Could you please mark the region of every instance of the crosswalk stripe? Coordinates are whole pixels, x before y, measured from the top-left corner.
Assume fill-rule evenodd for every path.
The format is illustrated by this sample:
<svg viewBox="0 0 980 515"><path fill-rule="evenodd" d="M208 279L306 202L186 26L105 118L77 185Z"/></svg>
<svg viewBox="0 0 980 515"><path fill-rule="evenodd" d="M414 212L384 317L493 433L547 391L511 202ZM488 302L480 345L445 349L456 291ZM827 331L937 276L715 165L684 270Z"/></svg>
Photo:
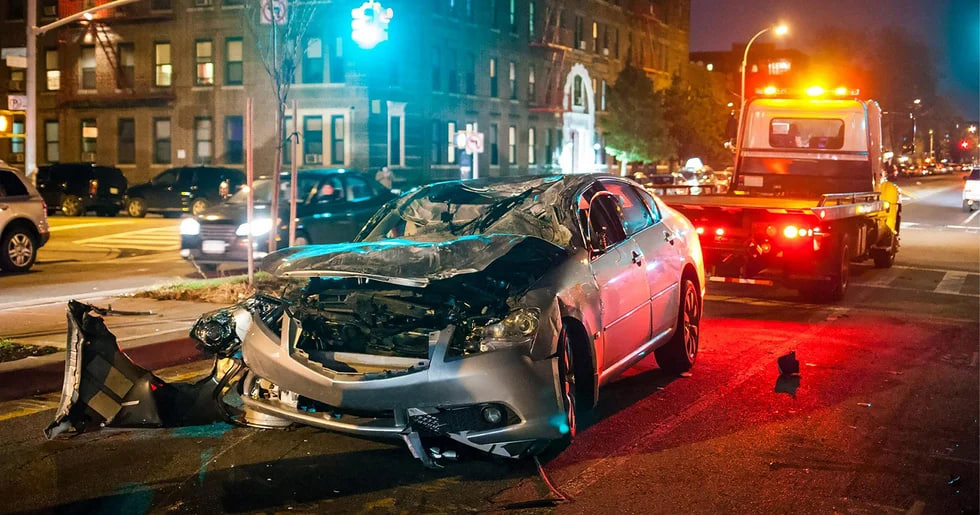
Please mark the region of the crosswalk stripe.
<svg viewBox="0 0 980 515"><path fill-rule="evenodd" d="M934 291L941 293L949 293L958 294L962 288L969 274L965 272L947 272L939 284Z"/></svg>
<svg viewBox="0 0 980 515"><path fill-rule="evenodd" d="M889 268L891 269L877 270L874 278L866 281L855 281L855 284L859 284L867 286L880 287L887 287L901 275L901 271L895 268Z"/></svg>
<svg viewBox="0 0 980 515"><path fill-rule="evenodd" d="M73 241L75 244L99 248L121 248L138 250L159 251L176 250L180 248L180 237L176 229L172 227L160 227L113 234Z"/></svg>

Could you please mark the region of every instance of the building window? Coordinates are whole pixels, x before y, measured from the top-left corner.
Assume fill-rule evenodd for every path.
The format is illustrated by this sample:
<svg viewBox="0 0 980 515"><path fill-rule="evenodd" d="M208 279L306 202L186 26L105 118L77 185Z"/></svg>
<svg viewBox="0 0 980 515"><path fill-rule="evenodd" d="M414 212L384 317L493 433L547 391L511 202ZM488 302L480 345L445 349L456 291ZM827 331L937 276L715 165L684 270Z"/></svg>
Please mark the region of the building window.
<svg viewBox="0 0 980 515"><path fill-rule="evenodd" d="M56 120L47 120L45 123L45 149L47 162L54 163L60 161L60 149L59 126L59 122Z"/></svg>
<svg viewBox="0 0 980 515"><path fill-rule="evenodd" d="M535 35L536 9L536 0L528 0L528 38L533 39Z"/></svg>
<svg viewBox="0 0 980 515"><path fill-rule="evenodd" d="M333 115L331 118L331 164L345 164L345 136L344 115Z"/></svg>
<svg viewBox="0 0 980 515"><path fill-rule="evenodd" d="M194 122L194 139L195 143L194 152L194 162L200 164L210 164L212 160L213 139L212 122L211 118L205 117L197 117Z"/></svg>
<svg viewBox="0 0 980 515"><path fill-rule="evenodd" d="M553 129L547 129L545 134L546 138L545 145L545 164L550 166L553 162L553 153L554 149L553 134Z"/></svg>
<svg viewBox="0 0 980 515"><path fill-rule="evenodd" d="M151 6L151 10L172 10L172 0L151 0L150 4Z"/></svg>
<svg viewBox="0 0 980 515"><path fill-rule="evenodd" d="M305 116L303 119L303 147L304 158L303 162L307 164L322 164L323 160L323 120L321 116Z"/></svg>
<svg viewBox="0 0 980 515"><path fill-rule="evenodd" d="M322 47L322 40L319 38L311 38L307 40L303 54L301 66L302 66L302 83L322 83L324 80L324 63Z"/></svg>
<svg viewBox="0 0 980 515"><path fill-rule="evenodd" d="M598 23L593 21L592 28L592 47L594 53L599 53L600 49L599 44L599 36Z"/></svg>
<svg viewBox="0 0 980 515"><path fill-rule="evenodd" d="M171 163L171 122L169 118L155 118L153 122L154 131L153 134L154 141L153 154L153 162L156 164L167 164Z"/></svg>
<svg viewBox="0 0 980 515"><path fill-rule="evenodd" d="M19 21L25 19L25 0L8 0L7 9L7 21L12 21L16 20Z"/></svg>
<svg viewBox="0 0 980 515"><path fill-rule="evenodd" d="M226 61L225 74L225 83L229 85L239 85L243 84L243 42L242 38L228 38L226 41L225 57Z"/></svg>
<svg viewBox="0 0 980 515"><path fill-rule="evenodd" d="M437 120L432 120L431 127L431 137L430 139L431 143L430 158L431 164L440 164L442 160L442 155L443 155L441 147L442 141L442 137L440 136L441 128L441 123Z"/></svg>
<svg viewBox="0 0 980 515"><path fill-rule="evenodd" d="M447 144L447 163L452 164L456 162L456 149L455 144L456 122L447 122L446 130L447 134L446 138Z"/></svg>
<svg viewBox="0 0 980 515"><path fill-rule="evenodd" d="M528 70L528 100L530 103L534 103L536 96L536 68L534 64L530 64Z"/></svg>
<svg viewBox="0 0 980 515"><path fill-rule="evenodd" d="M476 63L476 56L472 52L467 54L466 88L466 93L474 96L476 87L475 85Z"/></svg>
<svg viewBox="0 0 980 515"><path fill-rule="evenodd" d="M457 93L459 90L457 51L454 47L449 53L448 85L447 90L451 93Z"/></svg>
<svg viewBox="0 0 980 515"><path fill-rule="evenodd" d="M575 48L583 50L585 49L584 31L584 18L581 16L576 16L575 23L575 30L574 34L575 40Z"/></svg>
<svg viewBox="0 0 980 515"><path fill-rule="evenodd" d="M82 46L79 60L81 71L81 80L80 89L85 90L96 90L96 69L95 46Z"/></svg>
<svg viewBox="0 0 980 515"><path fill-rule="evenodd" d="M606 101L607 83L605 79L602 79L601 84L600 107L601 110L604 111L606 110Z"/></svg>
<svg viewBox="0 0 980 515"><path fill-rule="evenodd" d="M575 75L573 82L573 105L578 107L584 106L584 85L583 80L581 76Z"/></svg>
<svg viewBox="0 0 980 515"><path fill-rule="evenodd" d="M499 9L496 0L489 0L490 19L492 28L499 28Z"/></svg>
<svg viewBox="0 0 980 515"><path fill-rule="evenodd" d="M223 0L223 5L228 6L239 6L244 5L244 0Z"/></svg>
<svg viewBox="0 0 980 515"><path fill-rule="evenodd" d="M329 63L330 69L330 75L329 79L330 83L343 83L345 80L344 63L343 59L342 46L343 38L336 38L333 50L330 54L330 59Z"/></svg>
<svg viewBox="0 0 980 515"><path fill-rule="evenodd" d="M98 130L95 119L85 119L81 121L81 161L94 162L96 157Z"/></svg>
<svg viewBox="0 0 980 515"><path fill-rule="evenodd" d="M38 16L46 18L58 18L58 0L41 0L41 11Z"/></svg>
<svg viewBox="0 0 980 515"><path fill-rule="evenodd" d="M528 129L528 165L534 165L537 163L536 154L536 129L532 127Z"/></svg>
<svg viewBox="0 0 980 515"><path fill-rule="evenodd" d="M769 75L781 75L786 73L790 71L791 67L791 63L787 60L781 60L768 63Z"/></svg>
<svg viewBox="0 0 980 515"><path fill-rule="evenodd" d="M135 84L135 52L133 43L120 43L117 48L119 63L119 72L117 78L117 88L121 89L132 88Z"/></svg>
<svg viewBox="0 0 980 515"><path fill-rule="evenodd" d="M135 120L132 118L119 118L118 124L117 162L120 164L131 164L135 163Z"/></svg>
<svg viewBox="0 0 980 515"><path fill-rule="evenodd" d="M225 162L228 164L241 164L244 162L243 141L243 118L240 116L229 116L225 118Z"/></svg>
<svg viewBox="0 0 980 515"><path fill-rule="evenodd" d="M499 91L497 75L497 58L490 58L489 67L490 92L490 96L494 98L498 97Z"/></svg>
<svg viewBox="0 0 980 515"><path fill-rule="evenodd" d="M11 137L11 152L15 154L23 154L25 151L25 139L22 137ZM12 128L14 133L19 134L25 134L25 121L13 121Z"/></svg>
<svg viewBox="0 0 980 515"><path fill-rule="evenodd" d="M402 157L402 116L389 116L389 136L388 141L389 155L388 164L391 166L403 166Z"/></svg>
<svg viewBox="0 0 980 515"><path fill-rule="evenodd" d="M474 21L474 12L472 6L473 0L465 0L465 11L466 19L471 22Z"/></svg>
<svg viewBox="0 0 980 515"><path fill-rule="evenodd" d="M509 21L510 31L513 35L517 33L517 28L516 5L516 0L509 0Z"/></svg>
<svg viewBox="0 0 980 515"><path fill-rule="evenodd" d="M517 131L516 126L511 125L513 126L509 126L508 133L508 163L511 165L517 165Z"/></svg>
<svg viewBox="0 0 980 515"><path fill-rule="evenodd" d="M438 47L433 46L431 56L432 61L431 64L432 67L431 72L431 79L432 89L437 92L440 88L441 78L440 63L440 52Z"/></svg>
<svg viewBox="0 0 980 515"><path fill-rule="evenodd" d="M172 83L172 75L171 50L169 41L160 43L155 43L155 64L155 86L160 87L170 87Z"/></svg>
<svg viewBox="0 0 980 515"><path fill-rule="evenodd" d="M499 164L498 129L498 124L491 124L489 134L490 158L490 164L495 166Z"/></svg>
<svg viewBox="0 0 980 515"><path fill-rule="evenodd" d="M46 90L51 91L55 91L60 89L60 78L59 55L58 51L55 49L49 49L45 51L45 81Z"/></svg>
<svg viewBox="0 0 980 515"><path fill-rule="evenodd" d="M212 42L209 40L199 40L195 42L195 57L196 69L195 84L199 86L208 86L214 84L214 67Z"/></svg>
<svg viewBox="0 0 980 515"><path fill-rule="evenodd" d="M22 92L26 90L26 73L25 69L10 69L10 81L8 89L12 92Z"/></svg>
<svg viewBox="0 0 980 515"><path fill-rule="evenodd" d="M509 64L508 74L510 89L510 98L513 100L517 100L518 96L517 89L517 82L516 63L512 61Z"/></svg>

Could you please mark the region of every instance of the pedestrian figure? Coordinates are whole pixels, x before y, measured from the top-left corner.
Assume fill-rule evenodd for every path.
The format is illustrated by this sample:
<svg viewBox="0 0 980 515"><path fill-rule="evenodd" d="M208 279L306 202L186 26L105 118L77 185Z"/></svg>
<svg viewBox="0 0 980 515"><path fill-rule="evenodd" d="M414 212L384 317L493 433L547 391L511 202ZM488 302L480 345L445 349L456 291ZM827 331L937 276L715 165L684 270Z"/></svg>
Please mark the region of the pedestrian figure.
<svg viewBox="0 0 980 515"><path fill-rule="evenodd" d="M387 166L383 166L375 175L375 180L387 189L390 190L392 189L393 181L393 174Z"/></svg>

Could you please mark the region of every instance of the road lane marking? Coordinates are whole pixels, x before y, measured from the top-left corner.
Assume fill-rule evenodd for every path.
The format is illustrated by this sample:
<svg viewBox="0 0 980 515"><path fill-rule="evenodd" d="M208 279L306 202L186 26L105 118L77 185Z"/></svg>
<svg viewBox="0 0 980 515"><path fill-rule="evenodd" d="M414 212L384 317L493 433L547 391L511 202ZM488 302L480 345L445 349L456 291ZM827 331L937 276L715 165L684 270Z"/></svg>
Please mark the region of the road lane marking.
<svg viewBox="0 0 980 515"><path fill-rule="evenodd" d="M970 231L976 230L980 230L980 226L976 226L956 225L946 225L946 228L957 229L964 229Z"/></svg>
<svg viewBox="0 0 980 515"><path fill-rule="evenodd" d="M960 225L964 225L964 226L968 224L975 218L979 215L980 215L980 210L978 210L974 212Z"/></svg>
<svg viewBox="0 0 980 515"><path fill-rule="evenodd" d="M160 227L154 228L137 230L90 238L75 240L74 244L92 247L111 248L120 248L140 250L163 251L178 250L180 246L180 235L177 227Z"/></svg>
<svg viewBox="0 0 980 515"><path fill-rule="evenodd" d="M946 272L943 278L934 290L936 293L958 294L963 287L969 274L965 272L958 272L953 271L949 272Z"/></svg>
<svg viewBox="0 0 980 515"><path fill-rule="evenodd" d="M116 225L131 224L136 222L124 220L124 221L99 222L93 223L83 223L67 225L49 226L49 232L54 232L75 229L90 227L100 227Z"/></svg>
<svg viewBox="0 0 980 515"><path fill-rule="evenodd" d="M863 287L892 290L925 293L933 293L943 295L950 295L973 298L980 298L980 294L948 292L939 292L934 290L930 290L915 288L892 286L858 283L852 283L851 286L856 288Z"/></svg>
<svg viewBox="0 0 980 515"><path fill-rule="evenodd" d="M867 281L859 280L855 280L853 284L858 285L864 285L886 287L899 278L901 274L901 271L894 268L881 270L875 270L874 277Z"/></svg>

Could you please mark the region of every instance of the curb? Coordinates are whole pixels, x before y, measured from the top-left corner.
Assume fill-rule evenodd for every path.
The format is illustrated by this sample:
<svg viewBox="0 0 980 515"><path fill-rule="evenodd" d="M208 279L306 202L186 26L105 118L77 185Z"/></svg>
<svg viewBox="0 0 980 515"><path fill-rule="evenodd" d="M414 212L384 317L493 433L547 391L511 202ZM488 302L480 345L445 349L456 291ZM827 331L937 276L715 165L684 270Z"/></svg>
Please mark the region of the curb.
<svg viewBox="0 0 980 515"><path fill-rule="evenodd" d="M25 367L0 373L0 401L14 400L34 395L59 391L62 387L65 370L64 350L60 359L54 362L45 360L34 366ZM191 363L208 356L197 348L195 342L189 337L181 338L122 350L137 365L150 370Z"/></svg>

